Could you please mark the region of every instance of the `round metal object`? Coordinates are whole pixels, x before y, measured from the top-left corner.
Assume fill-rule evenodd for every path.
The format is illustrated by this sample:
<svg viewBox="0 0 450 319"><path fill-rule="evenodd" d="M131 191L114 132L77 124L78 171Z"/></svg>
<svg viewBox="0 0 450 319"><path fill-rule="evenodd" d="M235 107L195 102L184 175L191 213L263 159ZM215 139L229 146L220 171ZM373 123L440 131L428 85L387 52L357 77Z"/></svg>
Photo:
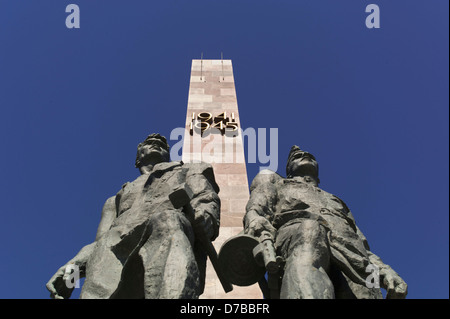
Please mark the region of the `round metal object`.
<svg viewBox="0 0 450 319"><path fill-rule="evenodd" d="M218 257L220 267L225 278L234 285L243 286L249 286L259 281L264 275L266 271L265 268L257 264L253 255L253 248L259 244L259 241L255 238L251 236L242 234L229 238L221 247Z"/></svg>

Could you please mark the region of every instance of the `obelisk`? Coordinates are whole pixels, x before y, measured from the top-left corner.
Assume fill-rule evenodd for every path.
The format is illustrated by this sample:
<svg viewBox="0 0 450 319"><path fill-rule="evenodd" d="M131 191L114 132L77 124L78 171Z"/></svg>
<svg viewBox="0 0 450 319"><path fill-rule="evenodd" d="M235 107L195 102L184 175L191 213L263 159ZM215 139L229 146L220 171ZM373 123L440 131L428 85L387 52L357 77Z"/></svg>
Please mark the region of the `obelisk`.
<svg viewBox="0 0 450 319"><path fill-rule="evenodd" d="M249 191L242 136L240 132L241 127L231 60L200 60L192 60L192 63L186 121L185 125L186 129L184 137L182 158L184 162L192 162L201 161L210 163L213 167L216 181L220 188L219 196L221 200L221 216L219 237L213 243L218 253L223 242L232 236L236 235L243 230L242 220L245 213L245 207L249 198ZM200 298L207 299L262 299L262 294L257 284L246 287L234 286L231 292L225 293L209 260L208 261L205 285L205 290Z"/></svg>

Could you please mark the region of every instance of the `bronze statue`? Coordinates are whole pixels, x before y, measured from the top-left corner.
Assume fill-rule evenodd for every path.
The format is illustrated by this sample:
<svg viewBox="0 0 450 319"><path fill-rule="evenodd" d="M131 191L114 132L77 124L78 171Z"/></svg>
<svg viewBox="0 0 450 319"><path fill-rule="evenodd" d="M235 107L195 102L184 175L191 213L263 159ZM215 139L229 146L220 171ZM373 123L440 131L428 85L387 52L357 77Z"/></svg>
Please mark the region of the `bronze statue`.
<svg viewBox="0 0 450 319"><path fill-rule="evenodd" d="M70 298L73 289L67 286L64 277L70 264L79 267L81 277L86 278L79 298L127 298L170 299L197 298L203 292L206 264L206 252L196 233L199 229L208 240L213 240L218 236L220 212L219 188L215 181L212 166L205 163L196 163L170 162L169 149L166 139L158 134L151 134L138 147L135 165L142 175L132 182L124 184L117 194L106 201L103 210L95 241L85 247L71 260L59 269L46 285L53 298ZM186 198L178 197L189 196L186 203Z"/></svg>
<svg viewBox="0 0 450 319"><path fill-rule="evenodd" d="M266 297L287 299L294 298L382 298L380 287L387 290L386 298L405 298L407 291L407 285L391 267L383 263L381 259L370 251L368 242L357 226L351 212L341 199L319 188L318 163L313 155L303 151L297 146L293 146L290 152L287 165L287 179L271 171L262 171L256 176L251 185L251 193L244 218L245 234L257 237L263 246L253 250L254 256L264 259L269 275L269 287L263 290ZM379 275L379 287L377 287L375 275Z"/></svg>

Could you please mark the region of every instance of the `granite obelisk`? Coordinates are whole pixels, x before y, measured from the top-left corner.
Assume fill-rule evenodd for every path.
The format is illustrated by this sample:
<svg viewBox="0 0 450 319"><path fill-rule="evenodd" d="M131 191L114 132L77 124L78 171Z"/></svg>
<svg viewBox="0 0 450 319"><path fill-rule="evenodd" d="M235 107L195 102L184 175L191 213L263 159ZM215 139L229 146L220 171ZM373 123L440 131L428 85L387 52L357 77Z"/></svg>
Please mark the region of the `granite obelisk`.
<svg viewBox="0 0 450 319"><path fill-rule="evenodd" d="M241 124L239 116L233 69L231 60L201 60L192 60L188 102L185 126L186 131L184 136L182 162L190 162L203 161L213 165L216 181L220 188L219 196L221 201L221 224L219 237L213 242L217 252L225 240L241 232L243 228L243 217L245 213L245 207L249 198L249 190L242 137L240 133ZM233 292L225 293L211 265L208 261L206 277L205 290L201 298L216 299L227 299L262 298L262 294L257 284L247 287L234 286Z"/></svg>

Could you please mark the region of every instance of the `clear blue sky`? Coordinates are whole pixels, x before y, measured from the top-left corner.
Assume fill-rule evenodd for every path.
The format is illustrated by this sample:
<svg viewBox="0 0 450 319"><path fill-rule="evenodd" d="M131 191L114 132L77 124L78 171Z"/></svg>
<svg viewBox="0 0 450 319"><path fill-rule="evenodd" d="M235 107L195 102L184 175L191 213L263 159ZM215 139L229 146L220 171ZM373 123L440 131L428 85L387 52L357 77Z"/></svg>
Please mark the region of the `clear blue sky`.
<svg viewBox="0 0 450 319"><path fill-rule="evenodd" d="M0 0L0 93L1 123L0 192L2 207L0 239L2 243L0 298L49 298L44 285L57 269L76 254L80 248L94 240L104 200L118 191L122 184L139 176L134 164L136 145L152 132L158 132L168 137L172 129L183 125L186 113L191 59L199 58L202 51L207 59L220 59L220 52L233 63L241 122L244 128L279 128L279 173L283 175L289 149L294 143L314 154L319 161L322 188L342 198L348 205L374 251L409 283L409 298L449 298L449 292L449 64L449 2L445 0L419 1L356 0L280 1L184 1ZM81 10L81 29L67 29L65 6L71 3L77 3ZM367 29L365 7L371 3L379 4L381 12L381 29ZM249 180L253 179L261 163L248 164Z"/></svg>

